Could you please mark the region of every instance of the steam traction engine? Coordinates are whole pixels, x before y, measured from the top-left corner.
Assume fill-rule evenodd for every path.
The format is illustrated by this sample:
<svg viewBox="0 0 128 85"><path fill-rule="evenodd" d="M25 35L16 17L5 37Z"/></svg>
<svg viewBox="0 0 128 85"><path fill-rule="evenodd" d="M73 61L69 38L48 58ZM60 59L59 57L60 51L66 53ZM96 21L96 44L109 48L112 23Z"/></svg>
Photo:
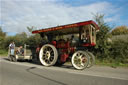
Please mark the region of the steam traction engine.
<svg viewBox="0 0 128 85"><path fill-rule="evenodd" d="M44 40L45 37L46 41L45 44L41 47L39 55L40 62L45 66L57 65L61 65L65 63L66 61L70 59L73 66L77 69L85 69L86 67L90 67L94 64L95 60L95 59L94 55L89 51L91 51L90 49L94 47L96 44L96 32L99 28L95 22L91 20L89 21L87 21L76 23L60 26L48 28L46 29L36 30L31 33L35 34L33 33L39 33Z"/></svg>

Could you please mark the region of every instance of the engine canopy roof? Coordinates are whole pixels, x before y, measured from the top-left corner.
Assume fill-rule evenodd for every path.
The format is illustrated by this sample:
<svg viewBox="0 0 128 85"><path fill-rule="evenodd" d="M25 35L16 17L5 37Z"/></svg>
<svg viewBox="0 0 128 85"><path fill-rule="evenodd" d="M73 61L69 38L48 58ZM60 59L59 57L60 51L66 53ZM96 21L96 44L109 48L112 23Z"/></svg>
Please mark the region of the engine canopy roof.
<svg viewBox="0 0 128 85"><path fill-rule="evenodd" d="M93 25L91 26L95 27L96 31L97 30L100 28L98 26L94 21L90 20L89 21L85 21L71 24L64 25L53 27L48 28L39 30L32 31L33 34L38 33L42 34L41 33L48 35L50 34L59 35L57 34L61 35L70 34L79 33L79 27L82 26Z"/></svg>

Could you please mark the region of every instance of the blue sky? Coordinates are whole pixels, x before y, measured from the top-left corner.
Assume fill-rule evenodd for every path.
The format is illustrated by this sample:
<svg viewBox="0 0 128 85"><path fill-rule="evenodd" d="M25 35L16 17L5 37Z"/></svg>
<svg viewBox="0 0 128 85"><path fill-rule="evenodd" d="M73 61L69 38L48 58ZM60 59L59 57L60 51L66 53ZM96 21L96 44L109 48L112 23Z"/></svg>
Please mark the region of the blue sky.
<svg viewBox="0 0 128 85"><path fill-rule="evenodd" d="M94 14L98 13L105 14L105 19L104 17L105 22L114 27L122 25L124 25L128 26L128 0L0 0L0 25L1 25L4 32L7 32L8 35L13 35L17 34L15 33L28 32L27 28L25 27L30 26L34 26L36 30L37 29L40 29L54 26L72 23L83 21L91 20L92 19L93 21L93 17L92 13Z"/></svg>

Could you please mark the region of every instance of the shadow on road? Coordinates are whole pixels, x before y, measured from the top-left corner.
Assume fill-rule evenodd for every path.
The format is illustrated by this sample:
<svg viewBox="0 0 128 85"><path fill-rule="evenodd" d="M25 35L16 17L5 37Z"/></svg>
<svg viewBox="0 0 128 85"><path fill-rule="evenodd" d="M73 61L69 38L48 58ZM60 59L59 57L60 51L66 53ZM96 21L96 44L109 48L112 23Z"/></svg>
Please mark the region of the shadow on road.
<svg viewBox="0 0 128 85"><path fill-rule="evenodd" d="M57 67L69 69L73 69L74 70L73 66L71 65L63 65L61 66L55 66L53 67Z"/></svg>
<svg viewBox="0 0 128 85"><path fill-rule="evenodd" d="M26 60L18 60L17 62L23 63L26 62L33 64L39 65L43 66L39 61L35 60L30 61ZM57 67L69 69L73 69L74 70L73 66L70 64L66 64L59 66L55 65L52 67ZM3 58L3 59L11 62L8 58Z"/></svg>
<svg viewBox="0 0 128 85"><path fill-rule="evenodd" d="M9 58L2 58L5 60L10 61Z"/></svg>
<svg viewBox="0 0 128 85"><path fill-rule="evenodd" d="M46 79L53 82L63 85L68 85L62 82L58 81L57 81L53 79L40 75L31 71L34 69L36 69L36 67L31 67L27 69L26 70L26 71L32 74L44 79Z"/></svg>
<svg viewBox="0 0 128 85"><path fill-rule="evenodd" d="M55 65L52 67L58 67L62 68L73 69L74 70L73 66L70 64L63 64L65 65L61 65L59 66ZM27 62L29 63L38 65L43 66L39 60L32 60L31 62Z"/></svg>

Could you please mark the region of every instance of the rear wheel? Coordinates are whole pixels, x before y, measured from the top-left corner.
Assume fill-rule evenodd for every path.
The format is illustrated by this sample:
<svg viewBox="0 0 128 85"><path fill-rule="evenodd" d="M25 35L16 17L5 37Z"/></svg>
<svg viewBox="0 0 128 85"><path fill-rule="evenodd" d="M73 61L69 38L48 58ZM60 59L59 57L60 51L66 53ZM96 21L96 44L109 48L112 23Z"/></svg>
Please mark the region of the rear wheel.
<svg viewBox="0 0 128 85"><path fill-rule="evenodd" d="M8 57L10 61L13 61L12 56L13 55L9 55Z"/></svg>
<svg viewBox="0 0 128 85"><path fill-rule="evenodd" d="M16 62L17 62L17 60L15 56L13 56L13 61Z"/></svg>
<svg viewBox="0 0 128 85"><path fill-rule="evenodd" d="M81 51L76 51L73 55L71 60L72 64L76 69L80 69L80 70L84 69L88 66L89 62L89 55L88 57L87 52Z"/></svg>
<svg viewBox="0 0 128 85"><path fill-rule="evenodd" d="M39 58L41 63L45 66L51 66L55 64L58 58L58 54L57 50L53 45L47 44L43 46L42 47L40 51Z"/></svg>
<svg viewBox="0 0 128 85"><path fill-rule="evenodd" d="M95 57L91 52L87 52L87 53L89 57L89 63L87 67L88 68L92 67L95 63Z"/></svg>
<svg viewBox="0 0 128 85"><path fill-rule="evenodd" d="M17 62L16 56L14 55L9 56L11 57L11 61L16 62Z"/></svg>
<svg viewBox="0 0 128 85"><path fill-rule="evenodd" d="M14 61L12 59L12 55L10 53L10 49L9 47L8 53L8 57L9 61Z"/></svg>

